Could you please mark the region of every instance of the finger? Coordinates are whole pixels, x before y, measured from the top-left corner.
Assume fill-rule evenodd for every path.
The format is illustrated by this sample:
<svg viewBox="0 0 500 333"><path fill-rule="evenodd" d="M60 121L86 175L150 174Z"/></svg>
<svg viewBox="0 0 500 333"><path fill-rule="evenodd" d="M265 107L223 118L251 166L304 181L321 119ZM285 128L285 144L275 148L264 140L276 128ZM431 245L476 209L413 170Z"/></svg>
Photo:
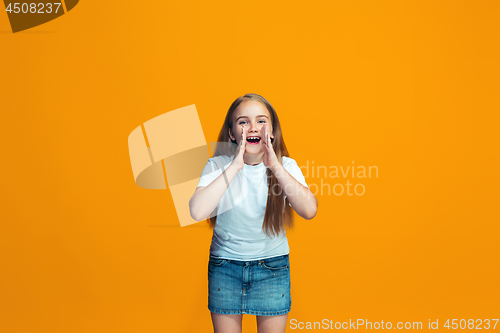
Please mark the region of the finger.
<svg viewBox="0 0 500 333"><path fill-rule="evenodd" d="M264 145L267 145L267 124L264 124L262 128L261 129L261 137L263 141Z"/></svg>
<svg viewBox="0 0 500 333"><path fill-rule="evenodd" d="M266 145L269 149L269 136L270 134L267 129L267 124L265 124L266 129L265 130L265 139Z"/></svg>
<svg viewBox="0 0 500 333"><path fill-rule="evenodd" d="M270 134L268 130L267 123L266 126L266 144L269 148L269 138Z"/></svg>
<svg viewBox="0 0 500 333"><path fill-rule="evenodd" d="M242 128L242 146L246 146L246 136L245 125L243 125Z"/></svg>

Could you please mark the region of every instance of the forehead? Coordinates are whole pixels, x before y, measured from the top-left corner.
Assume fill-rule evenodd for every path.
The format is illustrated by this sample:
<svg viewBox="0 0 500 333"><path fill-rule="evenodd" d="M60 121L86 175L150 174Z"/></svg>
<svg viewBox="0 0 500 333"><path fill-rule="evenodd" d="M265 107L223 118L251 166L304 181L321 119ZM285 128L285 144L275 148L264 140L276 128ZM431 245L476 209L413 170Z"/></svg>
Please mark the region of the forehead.
<svg viewBox="0 0 500 333"><path fill-rule="evenodd" d="M234 112L233 115L233 121L237 119L238 117L243 116L247 116L251 118L257 117L257 116L261 115L265 115L270 118L270 114L266 107L262 104L259 102L251 100L247 100L247 101L242 102Z"/></svg>

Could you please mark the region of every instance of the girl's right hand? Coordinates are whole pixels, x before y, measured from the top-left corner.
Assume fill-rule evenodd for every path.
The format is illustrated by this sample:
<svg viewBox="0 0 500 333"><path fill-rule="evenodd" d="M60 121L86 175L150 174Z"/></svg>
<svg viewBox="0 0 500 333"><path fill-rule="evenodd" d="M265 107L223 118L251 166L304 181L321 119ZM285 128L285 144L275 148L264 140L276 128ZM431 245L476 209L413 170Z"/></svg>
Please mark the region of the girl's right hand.
<svg viewBox="0 0 500 333"><path fill-rule="evenodd" d="M239 170L243 169L244 165L244 161L243 157L246 149L246 137L245 126L243 126L242 129L242 134L240 142L236 150L234 159L233 160L232 164Z"/></svg>

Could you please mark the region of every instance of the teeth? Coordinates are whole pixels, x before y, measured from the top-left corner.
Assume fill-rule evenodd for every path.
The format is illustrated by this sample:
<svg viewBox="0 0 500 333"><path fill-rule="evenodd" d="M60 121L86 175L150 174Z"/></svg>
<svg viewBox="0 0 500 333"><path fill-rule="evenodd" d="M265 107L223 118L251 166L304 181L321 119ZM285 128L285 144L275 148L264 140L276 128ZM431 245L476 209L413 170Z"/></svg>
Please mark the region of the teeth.
<svg viewBox="0 0 500 333"><path fill-rule="evenodd" d="M259 139L259 137L248 137L248 139Z"/></svg>

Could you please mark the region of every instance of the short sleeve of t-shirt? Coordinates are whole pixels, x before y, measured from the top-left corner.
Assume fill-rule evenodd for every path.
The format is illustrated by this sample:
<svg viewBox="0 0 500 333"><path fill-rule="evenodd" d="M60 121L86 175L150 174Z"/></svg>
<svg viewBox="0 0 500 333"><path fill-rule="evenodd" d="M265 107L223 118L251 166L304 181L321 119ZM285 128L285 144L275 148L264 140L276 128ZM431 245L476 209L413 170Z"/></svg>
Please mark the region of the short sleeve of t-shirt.
<svg viewBox="0 0 500 333"><path fill-rule="evenodd" d="M217 157L209 159L202 172L199 182L197 186L207 186L220 176L225 169L229 166L232 161L232 158L227 156L217 156ZM301 170L295 160L289 157L283 156L282 159L282 164L285 170L301 184L306 187L308 186L303 175Z"/></svg>
<svg viewBox="0 0 500 333"><path fill-rule="evenodd" d="M230 165L232 161L232 157L222 155L209 159L202 172L199 182L197 186L207 186L220 176L225 169ZM294 159L284 156L282 158L282 164L285 170L302 185L309 188L306 182L302 172L300 168ZM290 207L292 205L289 203Z"/></svg>
<svg viewBox="0 0 500 333"><path fill-rule="evenodd" d="M308 186L303 175L301 170L295 160L291 158L285 156L281 158L283 160L282 164L286 171L293 177L301 184L306 187L308 187Z"/></svg>
<svg viewBox="0 0 500 333"><path fill-rule="evenodd" d="M209 158L209 159L203 170L197 187L202 186L207 186L211 183L221 175L223 170L224 170L230 165L232 158L225 156L218 156L214 158Z"/></svg>
<svg viewBox="0 0 500 333"><path fill-rule="evenodd" d="M309 188L306 182L302 172L300 168L294 159L283 156L282 159L283 160L282 164L285 170L302 185L308 188ZM290 202L289 204L291 206L292 206Z"/></svg>

